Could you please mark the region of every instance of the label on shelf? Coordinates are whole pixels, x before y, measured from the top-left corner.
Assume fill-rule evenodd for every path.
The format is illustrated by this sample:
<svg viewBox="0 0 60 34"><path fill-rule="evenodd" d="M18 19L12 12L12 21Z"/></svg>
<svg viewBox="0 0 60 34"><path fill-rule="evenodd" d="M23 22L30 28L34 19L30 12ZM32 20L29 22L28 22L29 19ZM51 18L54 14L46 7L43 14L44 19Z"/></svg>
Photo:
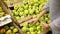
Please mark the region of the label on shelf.
<svg viewBox="0 0 60 34"><path fill-rule="evenodd" d="M12 22L11 17L10 15L7 15L1 18L0 19L0 27L10 23Z"/></svg>

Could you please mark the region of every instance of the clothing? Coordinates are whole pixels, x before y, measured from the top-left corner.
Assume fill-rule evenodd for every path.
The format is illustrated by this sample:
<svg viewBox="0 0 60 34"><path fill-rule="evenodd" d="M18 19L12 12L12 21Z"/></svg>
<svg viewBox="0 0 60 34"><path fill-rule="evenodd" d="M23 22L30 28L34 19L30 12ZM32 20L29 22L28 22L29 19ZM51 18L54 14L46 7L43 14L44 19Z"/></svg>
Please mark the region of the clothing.
<svg viewBox="0 0 60 34"><path fill-rule="evenodd" d="M49 6L48 1L45 6L44 5L43 10L47 9L45 10L49 11Z"/></svg>
<svg viewBox="0 0 60 34"><path fill-rule="evenodd" d="M48 4L44 7L48 8L49 6L50 17L51 21L50 26L52 30L52 33L55 34L60 34L60 0L48 0ZM47 7L47 5L48 5L48 6Z"/></svg>

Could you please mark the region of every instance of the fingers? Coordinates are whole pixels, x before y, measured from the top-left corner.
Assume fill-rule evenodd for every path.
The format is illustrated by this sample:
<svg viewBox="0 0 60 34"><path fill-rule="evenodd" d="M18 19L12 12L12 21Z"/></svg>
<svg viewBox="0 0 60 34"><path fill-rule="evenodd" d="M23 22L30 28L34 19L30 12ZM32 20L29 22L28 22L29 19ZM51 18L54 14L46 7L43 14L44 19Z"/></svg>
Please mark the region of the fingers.
<svg viewBox="0 0 60 34"><path fill-rule="evenodd" d="M47 24L43 22L41 23L43 28L46 30L50 29L49 28L48 24Z"/></svg>

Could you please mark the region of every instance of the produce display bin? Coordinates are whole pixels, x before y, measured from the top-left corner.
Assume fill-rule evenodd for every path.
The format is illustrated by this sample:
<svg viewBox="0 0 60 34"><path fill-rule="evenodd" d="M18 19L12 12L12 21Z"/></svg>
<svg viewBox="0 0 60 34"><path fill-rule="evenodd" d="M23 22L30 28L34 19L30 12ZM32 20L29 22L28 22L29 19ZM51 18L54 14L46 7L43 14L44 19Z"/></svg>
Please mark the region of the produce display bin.
<svg viewBox="0 0 60 34"><path fill-rule="evenodd" d="M0 0L0 4L4 11L6 13L10 15L12 15L9 13L11 13L7 7L4 3L5 2L3 2ZM19 34L23 34L19 27L17 25L15 21L14 20L14 19L11 20L14 21L10 24L16 27L19 31L18 30ZM12 16L12 18L13 18L13 17Z"/></svg>
<svg viewBox="0 0 60 34"><path fill-rule="evenodd" d="M8 0L1 0L4 1L7 5L9 7L13 7L13 6L18 4L22 2L24 0L10 0L12 1Z"/></svg>
<svg viewBox="0 0 60 34"><path fill-rule="evenodd" d="M11 10L8 8L7 4L4 3L3 1L1 1L2 5L5 5L5 6L3 6L5 11L6 10L6 13L10 14L12 16L12 19L19 27L23 20L23 22L28 20L31 19L31 16L28 16L26 17L17 21L12 14L12 10ZM40 34L46 34L46 32L49 32L45 30L44 31L40 32ZM22 32L22 34L27 34L25 32ZM21 30L21 28L17 28ZM9 9L7 10L7 9ZM21 3L20 3L21 4ZM6 6L6 7L5 6ZM7 8L6 7L7 7Z"/></svg>

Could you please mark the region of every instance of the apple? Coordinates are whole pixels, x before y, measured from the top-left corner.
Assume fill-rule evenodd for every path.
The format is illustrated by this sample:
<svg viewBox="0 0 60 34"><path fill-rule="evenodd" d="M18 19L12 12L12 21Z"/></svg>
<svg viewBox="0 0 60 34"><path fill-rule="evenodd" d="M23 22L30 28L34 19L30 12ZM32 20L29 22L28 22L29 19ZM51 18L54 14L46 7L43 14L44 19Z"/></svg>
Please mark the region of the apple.
<svg viewBox="0 0 60 34"><path fill-rule="evenodd" d="M19 12L19 16L22 16L24 13L23 12Z"/></svg>
<svg viewBox="0 0 60 34"><path fill-rule="evenodd" d="M38 22L37 21L36 26L39 26L41 24Z"/></svg>
<svg viewBox="0 0 60 34"><path fill-rule="evenodd" d="M27 14L30 12L28 10L24 10L24 13Z"/></svg>
<svg viewBox="0 0 60 34"><path fill-rule="evenodd" d="M24 12L23 16L26 17L27 16Z"/></svg>
<svg viewBox="0 0 60 34"><path fill-rule="evenodd" d="M24 9L28 9L28 5L26 5L25 4Z"/></svg>
<svg viewBox="0 0 60 34"><path fill-rule="evenodd" d="M25 32L29 31L27 27L23 27L22 30L24 32Z"/></svg>
<svg viewBox="0 0 60 34"><path fill-rule="evenodd" d="M38 3L35 3L34 6L38 6Z"/></svg>
<svg viewBox="0 0 60 34"><path fill-rule="evenodd" d="M49 25L50 21L50 20L48 20L47 22Z"/></svg>
<svg viewBox="0 0 60 34"><path fill-rule="evenodd" d="M4 27L7 31L9 28L9 26L4 26Z"/></svg>
<svg viewBox="0 0 60 34"><path fill-rule="evenodd" d="M13 30L14 33L18 32L18 30L19 29L15 28Z"/></svg>
<svg viewBox="0 0 60 34"><path fill-rule="evenodd" d="M27 32L27 34L32 34L29 32Z"/></svg>
<svg viewBox="0 0 60 34"><path fill-rule="evenodd" d="M12 32L13 31L9 30L5 33L8 34L12 34Z"/></svg>
<svg viewBox="0 0 60 34"><path fill-rule="evenodd" d="M15 10L16 10L20 7L15 6L14 9Z"/></svg>
<svg viewBox="0 0 60 34"><path fill-rule="evenodd" d="M14 17L18 20L21 18L18 16Z"/></svg>
<svg viewBox="0 0 60 34"><path fill-rule="evenodd" d="M22 25L25 27L28 27L28 22L24 22Z"/></svg>
<svg viewBox="0 0 60 34"><path fill-rule="evenodd" d="M29 27L32 27L32 24L29 24Z"/></svg>
<svg viewBox="0 0 60 34"><path fill-rule="evenodd" d="M45 18L45 21L48 21L48 18Z"/></svg>
<svg viewBox="0 0 60 34"><path fill-rule="evenodd" d="M36 14L39 14L40 13L37 9L36 12Z"/></svg>
<svg viewBox="0 0 60 34"><path fill-rule="evenodd" d="M32 27L30 27L29 30L30 32L34 32L34 28Z"/></svg>
<svg viewBox="0 0 60 34"><path fill-rule="evenodd" d="M38 34L40 34L41 31L39 29Z"/></svg>
<svg viewBox="0 0 60 34"><path fill-rule="evenodd" d="M14 26L10 26L10 29L13 30L14 28Z"/></svg>
<svg viewBox="0 0 60 34"><path fill-rule="evenodd" d="M29 14L33 14L35 12L32 10L33 9L29 10Z"/></svg>
<svg viewBox="0 0 60 34"><path fill-rule="evenodd" d="M18 14L18 12L15 12L16 17Z"/></svg>
<svg viewBox="0 0 60 34"><path fill-rule="evenodd" d="M21 20L22 19L26 16L21 16Z"/></svg>
<svg viewBox="0 0 60 34"><path fill-rule="evenodd" d="M33 6L29 5L29 9L30 8Z"/></svg>
<svg viewBox="0 0 60 34"><path fill-rule="evenodd" d="M40 30L40 26L37 26L37 30Z"/></svg>
<svg viewBox="0 0 60 34"><path fill-rule="evenodd" d="M36 34L36 32L31 32L31 34Z"/></svg>
<svg viewBox="0 0 60 34"><path fill-rule="evenodd" d="M14 34L16 33L11 33Z"/></svg>
<svg viewBox="0 0 60 34"><path fill-rule="evenodd" d="M4 14L0 13L0 18L4 16L2 15Z"/></svg>
<svg viewBox="0 0 60 34"><path fill-rule="evenodd" d="M31 17L35 18L38 16L34 15Z"/></svg>

